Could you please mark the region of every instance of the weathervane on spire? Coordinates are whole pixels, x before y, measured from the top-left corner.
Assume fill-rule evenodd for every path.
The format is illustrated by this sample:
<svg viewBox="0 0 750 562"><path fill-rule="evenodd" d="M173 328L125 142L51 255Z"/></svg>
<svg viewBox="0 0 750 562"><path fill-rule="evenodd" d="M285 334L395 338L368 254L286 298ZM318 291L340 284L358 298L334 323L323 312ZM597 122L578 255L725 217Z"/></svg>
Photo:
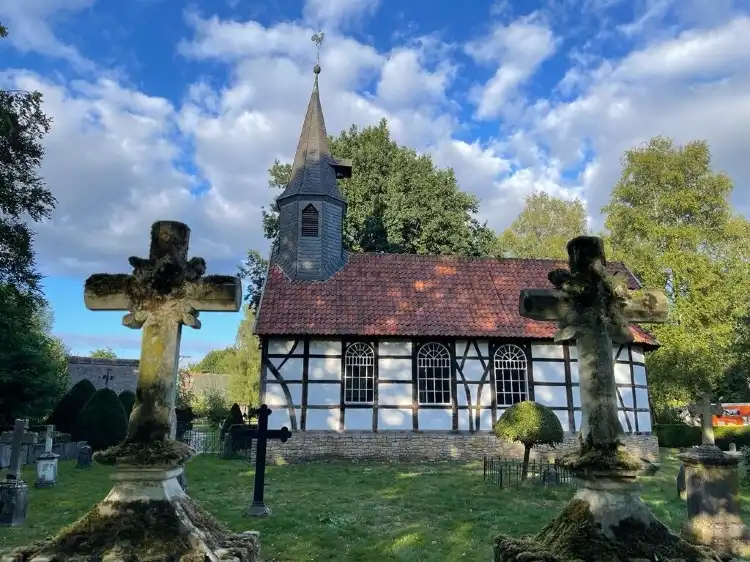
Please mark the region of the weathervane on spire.
<svg viewBox="0 0 750 562"><path fill-rule="evenodd" d="M316 75L320 73L321 70L320 65L320 48L323 42L325 35L322 31L318 31L317 33L313 35L311 39L316 45L317 54L316 59L316 64L314 68L314 72Z"/></svg>

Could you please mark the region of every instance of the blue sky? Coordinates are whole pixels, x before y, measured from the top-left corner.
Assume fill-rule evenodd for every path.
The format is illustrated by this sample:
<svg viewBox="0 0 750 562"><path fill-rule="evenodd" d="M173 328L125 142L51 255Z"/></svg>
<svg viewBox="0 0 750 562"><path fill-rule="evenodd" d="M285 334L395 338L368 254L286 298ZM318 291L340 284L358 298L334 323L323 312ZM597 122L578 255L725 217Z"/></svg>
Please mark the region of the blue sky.
<svg viewBox="0 0 750 562"><path fill-rule="evenodd" d="M211 273L232 273L249 247L267 253L259 212L275 195L267 186L267 171L274 159L291 159L311 87L315 48L309 37L320 28L327 34L321 53L321 94L329 134L354 124L363 127L387 117L395 140L431 155L439 166L453 166L462 188L480 197L482 218L499 231L509 225L522 206L524 197L537 190L585 201L593 227L602 226L600 213L619 174L622 152L660 133L682 142L705 138L711 145L714 165L735 179L734 208L748 216L750 201L747 123L750 109L750 0L548 0L487 3L377 0L220 0L186 3L171 0L0 0L0 18L12 35L0 44L0 87L38 89L45 95L45 108L54 120L42 173L59 202L51 220L36 226L38 259L55 315L55 330L78 355L100 347L112 347L123 357L138 357L139 333L120 326L121 313L90 312L83 307L82 281L93 272L128 272L127 256L147 254L149 225L159 219L181 220L191 225L193 254L206 258ZM232 342L241 314L203 314L203 329L184 333L182 353L193 360Z"/></svg>

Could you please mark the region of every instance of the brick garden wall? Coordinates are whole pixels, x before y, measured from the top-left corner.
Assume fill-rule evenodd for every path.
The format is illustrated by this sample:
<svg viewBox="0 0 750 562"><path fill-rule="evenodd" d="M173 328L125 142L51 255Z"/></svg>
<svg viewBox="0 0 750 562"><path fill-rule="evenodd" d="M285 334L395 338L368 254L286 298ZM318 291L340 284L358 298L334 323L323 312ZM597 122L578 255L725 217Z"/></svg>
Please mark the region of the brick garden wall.
<svg viewBox="0 0 750 562"><path fill-rule="evenodd" d="M268 441L267 457L268 463L296 463L310 461L343 460L349 459L389 461L394 462L454 460L481 460L486 456L510 458L522 458L524 448L518 443L509 444L502 442L489 432L470 434L456 434L449 432L385 432L376 434L369 432L354 432L338 433L323 431L295 432L291 439L283 444L277 441ZM625 435L625 444L638 450L647 458L658 459L658 443L655 435ZM577 434L568 433L563 444L554 449L547 447L532 448L532 457L545 459L572 451L577 445Z"/></svg>

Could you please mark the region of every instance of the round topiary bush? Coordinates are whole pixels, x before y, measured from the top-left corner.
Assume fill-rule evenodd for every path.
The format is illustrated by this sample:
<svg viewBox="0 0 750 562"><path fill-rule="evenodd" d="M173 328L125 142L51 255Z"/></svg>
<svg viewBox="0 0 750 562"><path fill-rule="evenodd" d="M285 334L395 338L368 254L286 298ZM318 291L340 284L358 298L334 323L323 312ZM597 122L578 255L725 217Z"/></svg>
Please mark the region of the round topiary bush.
<svg viewBox="0 0 750 562"><path fill-rule="evenodd" d="M95 386L87 379L83 379L71 387L63 396L55 407L47 423L54 424L57 431L65 433L73 433L75 422L80 412L84 406L94 394L96 390Z"/></svg>
<svg viewBox="0 0 750 562"><path fill-rule="evenodd" d="M80 412L76 421L74 434L78 440L86 440L93 451L104 450L123 441L126 435L128 419L124 408L116 393L110 389L105 388L97 391L86 404Z"/></svg>
<svg viewBox="0 0 750 562"><path fill-rule="evenodd" d="M530 453L531 448L537 445L554 445L562 442L564 437L562 426L559 419L551 408L532 401L525 401L517 403L506 409L493 428L494 433L499 439L509 442L521 442L524 446L524 454L522 480L527 478Z"/></svg>
<svg viewBox="0 0 750 562"><path fill-rule="evenodd" d="M134 407L136 399L135 393L129 390L123 390L119 395L119 399L121 402L128 418L130 415Z"/></svg>

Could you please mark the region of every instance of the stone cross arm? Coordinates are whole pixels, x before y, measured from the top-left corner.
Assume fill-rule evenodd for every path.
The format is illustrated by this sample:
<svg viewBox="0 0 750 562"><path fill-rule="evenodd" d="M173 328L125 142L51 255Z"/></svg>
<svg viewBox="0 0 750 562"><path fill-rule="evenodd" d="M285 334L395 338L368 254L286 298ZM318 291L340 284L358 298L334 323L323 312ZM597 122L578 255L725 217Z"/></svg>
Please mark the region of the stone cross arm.
<svg viewBox="0 0 750 562"><path fill-rule="evenodd" d="M236 311L241 308L242 294L242 286L240 278L236 276L212 275L185 282L183 299L195 310L201 312L215 312ZM84 303L89 310L104 311L121 311L132 310L135 304L132 288L136 281L134 276L129 274L105 274L92 274L86 281L84 291Z"/></svg>
<svg viewBox="0 0 750 562"><path fill-rule="evenodd" d="M567 311L567 304L564 293L557 289L526 289L521 291L519 301L519 311L521 316L540 321L557 321L564 317ZM667 321L668 307L666 295L661 290L645 290L638 293L631 293L624 306L624 315L629 322L640 323L663 323Z"/></svg>

